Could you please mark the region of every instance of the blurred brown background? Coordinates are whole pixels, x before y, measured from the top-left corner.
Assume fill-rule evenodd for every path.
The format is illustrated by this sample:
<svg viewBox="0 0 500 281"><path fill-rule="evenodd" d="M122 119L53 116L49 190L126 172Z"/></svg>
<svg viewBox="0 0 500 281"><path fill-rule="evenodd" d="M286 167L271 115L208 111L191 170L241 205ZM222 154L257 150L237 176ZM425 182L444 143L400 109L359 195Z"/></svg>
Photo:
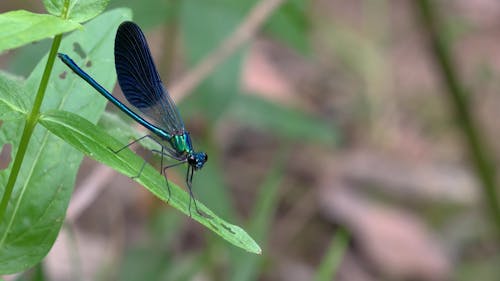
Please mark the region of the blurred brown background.
<svg viewBox="0 0 500 281"><path fill-rule="evenodd" d="M65 224L55 245L43 263L47 280L343 280L352 281L395 280L500 280L498 234L488 212L481 183L478 179L437 62L429 47L427 33L418 15L416 1L288 1L276 7L250 39L211 68L207 82L184 93L171 90L197 146L207 150L210 158L206 167L195 176L196 197L224 218L244 228L263 248L263 256L255 256L235 248L193 221L158 200L133 181L87 159L83 162ZM139 3L132 1L112 1L109 8L130 7L134 13L134 19L146 32L154 57L168 87L173 87L225 42L258 3L270 1L242 1L242 5L226 1L149 0ZM493 0L444 1L432 1L444 37L451 48L459 80L469 91L468 102L488 154L497 165L500 152L499 97L500 47L500 2ZM0 56L0 68L26 76L43 53L45 41ZM0 3L0 12L19 9L43 12L41 4L36 1L5 1ZM170 179L182 185L185 170L175 170ZM139 148L137 152L147 156L148 150Z"/></svg>

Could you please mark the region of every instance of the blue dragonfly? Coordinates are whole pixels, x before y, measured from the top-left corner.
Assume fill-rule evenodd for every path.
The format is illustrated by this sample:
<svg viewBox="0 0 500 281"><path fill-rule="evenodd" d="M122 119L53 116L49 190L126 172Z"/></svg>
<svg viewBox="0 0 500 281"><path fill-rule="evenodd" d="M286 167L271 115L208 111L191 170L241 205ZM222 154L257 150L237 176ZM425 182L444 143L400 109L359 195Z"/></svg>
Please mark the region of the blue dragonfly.
<svg viewBox="0 0 500 281"><path fill-rule="evenodd" d="M58 57L74 72L127 115L153 133L144 136L115 151L117 153L143 139L148 138L159 144L162 150L152 150L161 155L161 172L167 179L166 170L172 167L187 163L186 182L190 196L189 207L189 212L191 216L191 201L193 201L197 212L203 216L207 216L197 208L192 188L192 184L194 172L202 168L208 159L207 153L201 152L196 152L193 147L190 135L187 131L177 108L161 80L152 58L145 36L137 24L129 21L121 23L116 33L114 54L116 71L119 84L128 102L139 111L133 110L121 102L98 83L75 63L68 55L59 53ZM163 156L178 161L173 164L163 166ZM169 196L171 195L170 187L166 179ZM144 164L137 175L137 178L141 174Z"/></svg>

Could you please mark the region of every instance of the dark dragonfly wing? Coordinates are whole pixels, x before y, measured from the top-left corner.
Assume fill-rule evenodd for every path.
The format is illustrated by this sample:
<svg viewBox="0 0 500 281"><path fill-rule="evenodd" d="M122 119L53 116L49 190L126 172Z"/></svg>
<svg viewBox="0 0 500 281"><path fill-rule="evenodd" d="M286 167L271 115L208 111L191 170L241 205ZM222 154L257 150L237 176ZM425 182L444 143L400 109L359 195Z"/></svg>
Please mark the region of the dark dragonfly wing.
<svg viewBox="0 0 500 281"><path fill-rule="evenodd" d="M119 26L115 40L115 65L119 84L128 102L138 109L159 127L171 134L179 134L185 131L184 125L176 106L164 86L160 78L155 66L144 35L139 27L134 22L124 22Z"/></svg>

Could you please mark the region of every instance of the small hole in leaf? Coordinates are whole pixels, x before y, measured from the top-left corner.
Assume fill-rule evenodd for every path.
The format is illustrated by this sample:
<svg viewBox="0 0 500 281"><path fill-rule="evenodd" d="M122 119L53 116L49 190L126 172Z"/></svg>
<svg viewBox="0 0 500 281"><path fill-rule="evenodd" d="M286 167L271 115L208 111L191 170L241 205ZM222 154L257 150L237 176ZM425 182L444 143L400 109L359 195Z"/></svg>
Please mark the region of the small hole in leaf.
<svg viewBox="0 0 500 281"><path fill-rule="evenodd" d="M90 59L89 62L88 60L85 66L87 67L91 67L92 65L92 63Z"/></svg>
<svg viewBox="0 0 500 281"><path fill-rule="evenodd" d="M86 58L87 54L86 53L78 42L74 42L73 45L73 49L78 56L83 59Z"/></svg>
<svg viewBox="0 0 500 281"><path fill-rule="evenodd" d="M67 75L67 72L65 71L63 71L59 76L60 79L65 79Z"/></svg>
<svg viewBox="0 0 500 281"><path fill-rule="evenodd" d="M10 162L12 161L11 157L12 145L10 144L4 144L0 152L0 170L3 170L9 167Z"/></svg>

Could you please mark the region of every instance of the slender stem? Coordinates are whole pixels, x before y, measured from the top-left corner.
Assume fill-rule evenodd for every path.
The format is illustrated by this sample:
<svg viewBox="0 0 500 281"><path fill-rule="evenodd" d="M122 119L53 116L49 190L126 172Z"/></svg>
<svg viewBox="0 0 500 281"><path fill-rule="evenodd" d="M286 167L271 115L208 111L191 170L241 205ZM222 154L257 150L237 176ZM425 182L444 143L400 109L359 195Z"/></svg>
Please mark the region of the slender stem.
<svg viewBox="0 0 500 281"><path fill-rule="evenodd" d="M346 230L341 228L336 232L326 253L317 271L314 279L315 281L332 280L336 280L336 275L349 244L350 236Z"/></svg>
<svg viewBox="0 0 500 281"><path fill-rule="evenodd" d="M436 8L433 1L425 0L420 0L415 2L419 11L419 17L424 28L427 33L428 38L435 60L440 68L441 74L448 91L450 101L455 111L457 123L461 128L468 146L470 156L475 168L478 177L481 182L483 189L483 195L486 199L490 214L500 235L500 205L498 200L497 187L493 162L490 156L492 152L487 149L481 133L472 116L471 111L467 103L467 98L471 95L461 83L455 70L456 65L437 22L438 19L435 13Z"/></svg>
<svg viewBox="0 0 500 281"><path fill-rule="evenodd" d="M5 187L5 190L0 203L0 222L2 221L4 216L14 188L28 145L34 129L38 121L41 106L53 67L55 59L62 37L62 35L57 35L54 39L47 62L37 93L32 110L27 117L20 142L8 181Z"/></svg>
<svg viewBox="0 0 500 281"><path fill-rule="evenodd" d="M171 77L172 72L175 60L176 47L178 39L178 34L181 4L181 0L169 0L170 6L170 16L168 21L165 25L167 30L163 36L163 50L161 59L161 63L159 65L159 69L161 77ZM164 79L167 81L172 79Z"/></svg>
<svg viewBox="0 0 500 281"><path fill-rule="evenodd" d="M221 43L218 48L208 55L199 63L176 83L169 88L169 92L173 94L176 100L180 100L186 96L214 71L216 67L241 47L245 43L255 36L262 26L271 16L286 0L260 0L253 8L232 34Z"/></svg>

